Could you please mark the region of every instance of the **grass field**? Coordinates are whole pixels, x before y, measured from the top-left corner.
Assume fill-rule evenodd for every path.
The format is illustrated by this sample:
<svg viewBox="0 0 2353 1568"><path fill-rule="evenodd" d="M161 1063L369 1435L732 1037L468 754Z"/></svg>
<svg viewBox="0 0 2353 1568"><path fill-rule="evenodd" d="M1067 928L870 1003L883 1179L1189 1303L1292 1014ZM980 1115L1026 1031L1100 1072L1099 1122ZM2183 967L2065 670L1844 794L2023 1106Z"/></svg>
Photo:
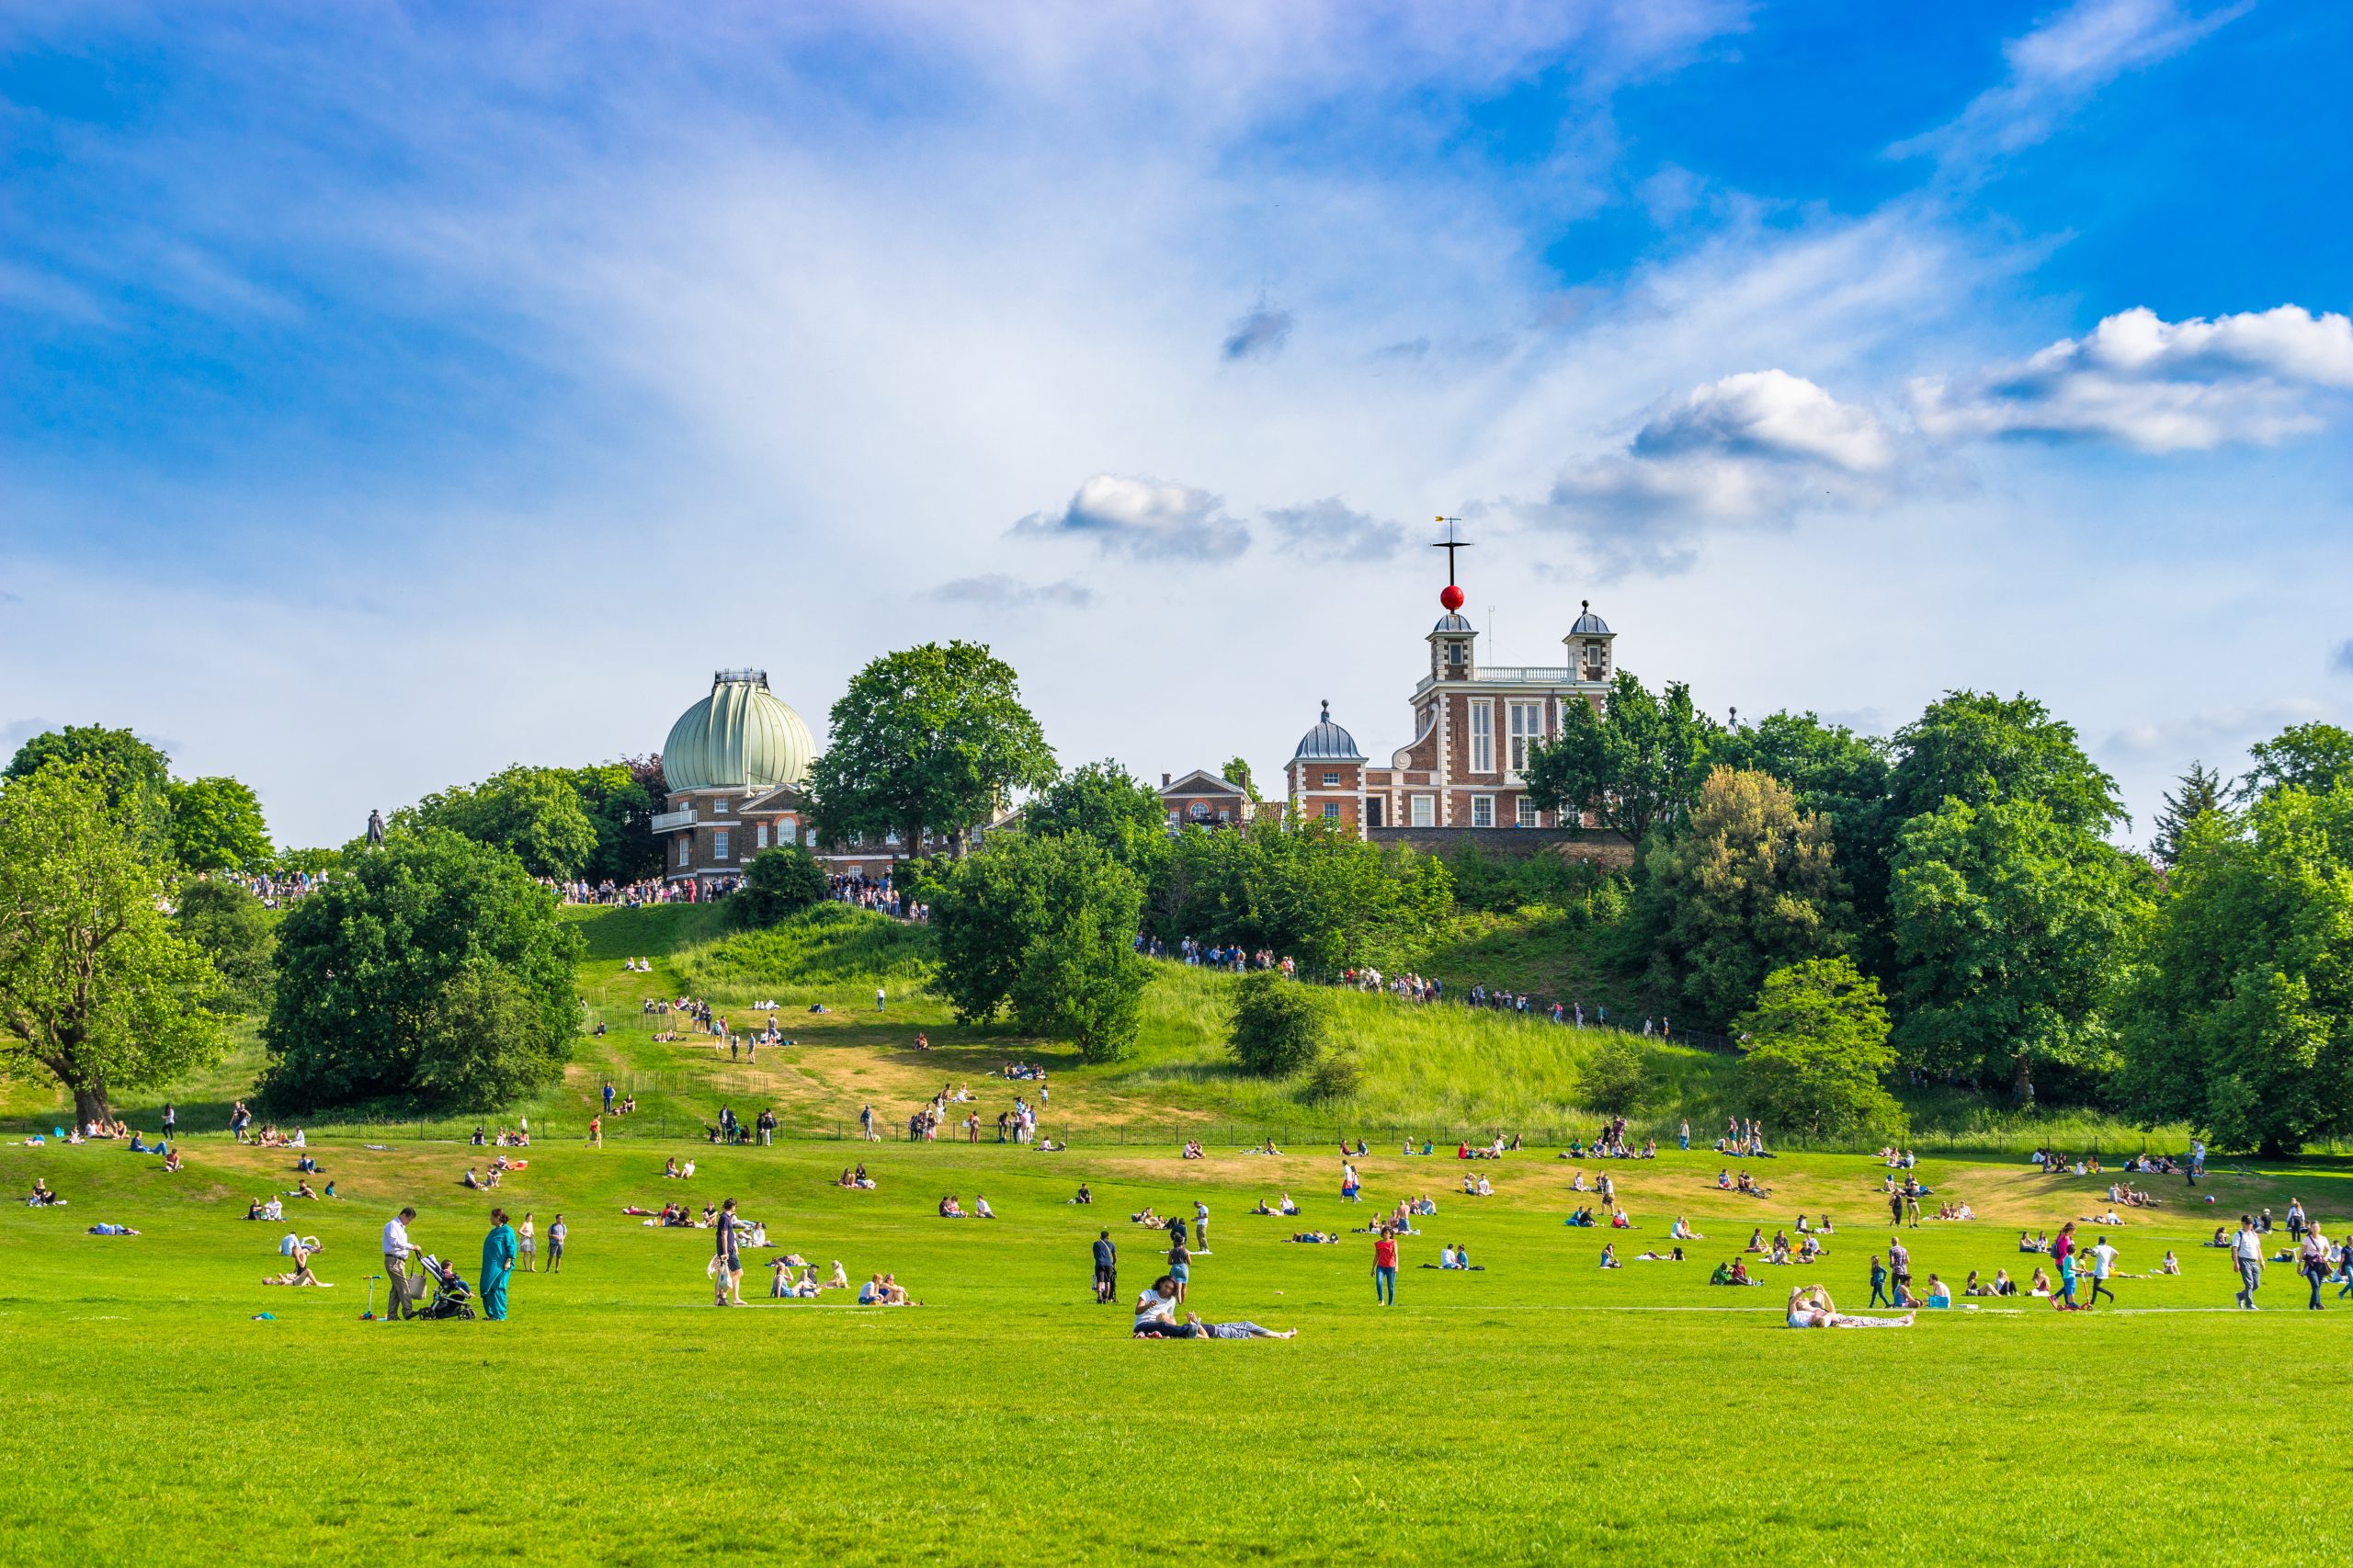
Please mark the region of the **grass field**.
<svg viewBox="0 0 2353 1568"><path fill-rule="evenodd" d="M1595 1267L1607 1233L1564 1228L1575 1164L1537 1148L1478 1166L1497 1195L1461 1196L1461 1164L1379 1142L1359 1161L1370 1203L1343 1210L1327 1115L1223 1063L1221 978L1167 965L1150 989L1143 1050L1114 1066L955 1023L927 988L919 932L831 910L759 936L730 935L707 909L581 914L583 999L606 1030L529 1112L541 1136L498 1200L573 1230L565 1274L518 1277L508 1324L361 1322L383 1220L414 1202L418 1240L475 1271L489 1199L457 1184L486 1157L436 1123L313 1130L335 1201L290 1200L290 1224L245 1223L246 1199L293 1187L292 1154L234 1144L211 1129L259 1062L249 1030L233 1059L171 1094L191 1131L180 1176L112 1144L24 1146L57 1112L39 1085L0 1096L0 1190L19 1198L40 1175L71 1206L0 1211L0 1562L174 1562L224 1553L264 1563L415 1557L665 1564L711 1553L824 1562L1193 1561L1554 1562L1603 1553L1656 1562L2303 1561L2319 1555L2349 1461L2325 1436L2353 1323L2353 1300L2306 1314L2301 1283L2275 1266L2262 1314L2233 1312L2226 1258L2199 1244L2220 1217L2299 1197L2332 1228L2353 1221L2353 1162L2234 1168L2130 1218L2119 1244L2132 1276L2177 1249L2185 1276L2120 1281L2120 1310L2062 1315L2031 1300L1932 1314L1907 1332L1793 1334L1776 1327L1790 1282L1822 1280L1856 1310L1888 1221L1873 1158L1790 1152L1754 1166L1776 1190L1762 1202L1715 1190L1716 1158L1698 1152L1610 1166L1639 1228L1616 1238L1631 1258L1684 1214L1707 1236L1686 1262ZM1586 1036L1546 1025L1345 995L1335 1003L1373 1085L1348 1122L1590 1127L1571 1098ZM1930 1153L1921 1177L1982 1216L1912 1234L1917 1278L2031 1264L2014 1237L2094 1211L2104 1181L2039 1176L2019 1157ZM620 1209L733 1196L772 1233L745 1281L757 1301L774 1249L901 1277L925 1305L898 1312L826 1301L713 1311L704 1231L650 1231ZM1192 1305L1301 1332L1293 1342L1132 1343L1127 1309L1090 1302L1088 1243L1110 1227L1130 1298L1159 1271L1158 1236L1127 1221L1144 1203L1188 1214L1197 1196L1213 1213ZM868 1101L886 1125L945 1081L970 1084L986 1127L1019 1088L994 1073L1014 1055L1052 1064L1049 1126L1073 1151L834 1140ZM773 996L796 1043L734 1062L705 1036L661 1042L644 1000L693 990L733 1014ZM1802 1210L1837 1222L1829 1257L1745 1292L1706 1286L1710 1268ZM1293 1229L1350 1230L1399 1198L1427 1191L1440 1208L1407 1243L1398 1306L1374 1306L1368 1237L1295 1246ZM1662 1126L1687 1105L1704 1140L1733 1083L1722 1058L1656 1051ZM1948 1142L2137 1146L2142 1135L2098 1120L1968 1123L1952 1111ZM772 1149L718 1149L688 1137L724 1098L745 1114L773 1103L792 1133ZM324 1292L265 1288L287 1228L323 1238ZM578 1137L606 1075L642 1096L600 1149ZM1292 1126L1282 1158L1241 1153L1245 1127ZM997 1222L935 1218L945 1192L992 1202ZM1446 1241L1468 1244L1483 1273L1425 1270ZM1304 1207L1296 1222L1245 1214L1285 1190ZM847 1192L832 1179L862 1156L881 1187ZM661 1178L668 1154L699 1160L691 1184ZM1210 1142L1208 1161L1177 1159L1180 1135ZM85 1234L99 1220L137 1226L136 1238Z"/></svg>
<svg viewBox="0 0 2353 1568"><path fill-rule="evenodd" d="M1819 1278L1859 1308L1869 1248L1886 1240L1876 1163L1846 1155L1766 1161L1769 1202L1718 1194L1702 1153L1613 1166L1643 1249L1681 1212L1709 1236L1688 1263L1594 1267L1604 1233L1563 1228L1572 1164L1532 1151L1478 1166L1499 1188L1484 1201L1450 1192L1462 1165L1380 1150L1358 1162L1374 1201L1430 1190L1440 1209L1407 1244L1398 1306L1372 1304L1366 1237L1326 1247L1283 1243L1294 1223L1244 1215L1256 1197L1290 1190L1313 1227L1347 1228L1331 1151L1179 1162L1173 1149L1038 1153L990 1145L542 1143L498 1197L574 1233L564 1274L517 1277L510 1323L362 1323L380 1224L404 1201L422 1210L416 1238L475 1268L488 1201L455 1185L479 1150L314 1140L338 1200L291 1203L334 1290L266 1289L282 1227L242 1221L247 1196L291 1187L291 1155L203 1137L179 1176L113 1145L0 1149L0 1187L16 1196L43 1174L71 1207L0 1209L0 1562L342 1562L399 1555L656 1564L722 1553L805 1561L1558 1561L1605 1551L1640 1561L1973 1562L2030 1557L2184 1562L2304 1560L2349 1477L2325 1414L2338 1397L2353 1306L2234 1314L2223 1256L2195 1245L2214 1213L2301 1196L2328 1221L2353 1217L2353 1187L2336 1165L2218 1175L2214 1211L2173 1182L2120 1238L2129 1272L2179 1249L2184 1278L2120 1282L2123 1311L2058 1315L2038 1301L1923 1316L1910 1332L1794 1334L1774 1326L1790 1278ZM704 1271L708 1233L647 1230L619 1208L735 1195L781 1247L906 1280L925 1306L892 1312L824 1302L713 1312ZM1191 1295L1204 1313L1301 1329L1291 1343L1131 1343L1126 1310L1089 1302L1087 1243L1108 1224L1131 1292L1158 1272L1154 1235L1126 1221L1145 1201L1187 1211L1199 1195L1213 1213ZM2015 1230L2092 1212L2097 1182L1930 1159L1920 1174L1985 1217L1912 1235L1919 1276L2017 1265ZM1707 1287L1707 1269L1802 1208L1838 1221L1828 1259L1745 1292ZM997 1222L933 1218L945 1191L990 1199ZM1462 1242L1487 1271L1447 1276L1415 1267ZM881 1187L844 1192L829 1179L863 1153ZM2300 1308L2302 1286L2275 1267L2267 1306ZM668 1153L700 1159L693 1183L661 1179ZM136 1225L135 1239L83 1234L99 1219ZM1097 1204L1065 1203L1085 1178Z"/></svg>

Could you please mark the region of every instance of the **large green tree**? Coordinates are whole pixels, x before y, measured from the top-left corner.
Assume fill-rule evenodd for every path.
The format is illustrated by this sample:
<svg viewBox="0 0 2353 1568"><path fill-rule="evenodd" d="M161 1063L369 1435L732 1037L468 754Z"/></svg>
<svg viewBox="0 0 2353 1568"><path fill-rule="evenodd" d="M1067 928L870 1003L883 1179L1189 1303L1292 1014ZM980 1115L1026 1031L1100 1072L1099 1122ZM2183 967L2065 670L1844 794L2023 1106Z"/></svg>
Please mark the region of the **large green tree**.
<svg viewBox="0 0 2353 1568"><path fill-rule="evenodd" d="M1566 704L1560 739L1536 748L1526 773L1528 790L1545 810L1594 812L1602 823L1637 845L1655 827L1673 827L1686 815L1703 780L1716 726L1695 709L1687 685L1672 682L1655 696L1631 672L1620 671L1598 715L1584 701Z"/></svg>
<svg viewBox="0 0 2353 1568"><path fill-rule="evenodd" d="M394 825L441 828L513 854L532 876L559 880L576 878L598 850L598 834L570 777L563 770L516 765L473 786L457 786L425 797L416 805L394 813Z"/></svg>
<svg viewBox="0 0 2353 1568"><path fill-rule="evenodd" d="M1654 998L1720 1028L1753 1001L1767 972L1792 962L1837 951L1847 939L1850 913L1826 818L1800 812L1793 791L1768 773L1718 767L1711 770L1683 833L1652 840L1637 900L1638 928L1650 956L1649 989Z"/></svg>
<svg viewBox="0 0 2353 1568"><path fill-rule="evenodd" d="M2336 725L2315 722L2290 726L2273 738L2250 747L2251 765L2240 787L2240 800L2253 800L2291 786L2318 795L2353 783L2353 733Z"/></svg>
<svg viewBox="0 0 2353 1568"><path fill-rule="evenodd" d="M1148 874L1168 840L1165 810L1158 794L1113 760L1085 764L1049 785L1025 807L1021 819L1026 831L1043 835L1077 834L1093 839L1116 859L1142 874Z"/></svg>
<svg viewBox="0 0 2353 1568"><path fill-rule="evenodd" d="M2191 825L2207 812L2226 810L2236 791L2234 781L2196 761L2173 790L2163 796L2161 808L2153 825L2151 850L2160 864L2169 867L2177 863Z"/></svg>
<svg viewBox="0 0 2353 1568"><path fill-rule="evenodd" d="M1889 812L1890 742L1858 734L1847 726L1824 722L1811 712L1793 714L1781 710L1756 723L1732 727L1710 738L1709 765L1767 772L1790 789L1800 812L1826 819L1837 863L1850 889L1859 925L1870 935L1884 921L1893 825Z"/></svg>
<svg viewBox="0 0 2353 1568"><path fill-rule="evenodd" d="M1134 874L1084 835L1043 836L1017 832L992 835L980 851L959 860L939 862L925 888L941 955L941 983L961 1019L985 1022L1007 1007L1025 1034L1073 1040L1086 1061L1114 1061L1133 1048L1147 968L1133 949L1143 890Z"/></svg>
<svg viewBox="0 0 2353 1568"><path fill-rule="evenodd" d="M46 1072L74 1096L78 1121L107 1117L116 1090L156 1085L217 1061L227 1047L225 1033L210 1005L222 991L222 979L198 945L164 912L177 872L111 787L117 783L97 759L58 761L9 778L0 787L0 1073L30 1066Z"/></svg>
<svg viewBox="0 0 2353 1568"><path fill-rule="evenodd" d="M1897 759L1889 779L1890 817L1896 825L1938 810L1949 799L1973 805L2022 801L2040 801L2055 823L2103 833L2125 820L2114 781L2084 754L2072 726L2052 718L2040 703L2022 696L2004 699L1992 693L1949 692L1895 736Z"/></svg>
<svg viewBox="0 0 2353 1568"><path fill-rule="evenodd" d="M825 898L828 873L810 852L796 844L760 849L746 865L743 885L728 897L729 907L739 923L755 927L767 926Z"/></svg>
<svg viewBox="0 0 2353 1568"><path fill-rule="evenodd" d="M1020 700L1016 672L982 645L956 642L923 645L879 657L858 674L830 712L831 741L812 769L809 782L814 827L824 840L880 839L895 831L907 854L920 854L926 830L945 839L961 855L970 828L984 822L1017 790L1041 790L1056 778L1056 762L1037 722Z"/></svg>
<svg viewBox="0 0 2353 1568"><path fill-rule="evenodd" d="M1777 970L1765 979L1753 1006L1734 1024L1745 1045L1740 1081L1747 1101L1781 1127L1802 1130L1810 1138L1839 1138L1863 1133L1900 1139L1909 1119L1882 1080L1896 1062L1881 988L1843 956L1810 960Z"/></svg>
<svg viewBox="0 0 2353 1568"><path fill-rule="evenodd" d="M276 918L256 896L234 882L216 878L192 878L179 883L174 916L181 932L209 957L224 983L223 1003L245 1014L266 1011L273 977Z"/></svg>
<svg viewBox="0 0 2353 1568"><path fill-rule="evenodd" d="M1451 876L1443 861L1400 846L1377 846L1315 820L1289 825L1266 821L1242 828L1188 827L1170 845L1156 865L1148 904L1150 929L1170 943L1184 937L1274 949L1327 971L1370 965L1395 971L1422 960L1443 936L1454 910Z"/></svg>
<svg viewBox="0 0 2353 1568"><path fill-rule="evenodd" d="M624 884L658 875L663 869L662 845L651 830L652 817L664 809L667 799L660 781L659 758L636 758L562 770L593 827L596 844L581 873L589 881Z"/></svg>
<svg viewBox="0 0 2353 1568"><path fill-rule="evenodd" d="M0 778L23 779L52 765L79 766L102 786L109 808L127 819L156 848L170 846L169 757L128 729L69 725L30 737L17 751Z"/></svg>
<svg viewBox="0 0 2353 1568"><path fill-rule="evenodd" d="M2207 1131L2219 1146L2284 1156L2312 1140L2353 1131L2353 787L2317 795L2287 784L2257 801L2239 819L2210 811L2188 824L2124 1010L2125 1087L2129 1100L2152 1122L2181 1119Z"/></svg>
<svg viewBox="0 0 2353 1568"><path fill-rule="evenodd" d="M214 777L168 784L166 793L170 812L170 837L176 858L190 871L204 872L226 870L259 872L268 869L275 858L261 804L252 790L234 778Z"/></svg>
<svg viewBox="0 0 2353 1568"><path fill-rule="evenodd" d="M2133 861L2086 828L2062 820L2039 800L1998 800L1982 806L1952 800L1908 823L1899 843L1892 878L1893 932L1900 971L1898 1049L1908 1062L1927 1072L1987 1085L2007 1079L2018 1102L2032 1100L2037 1068L2051 1065L2100 1072L2113 1065L2115 1040L2109 1014L2144 902Z"/></svg>
<svg viewBox="0 0 2353 1568"><path fill-rule="evenodd" d="M388 1100L449 1103L453 1077L426 1061L448 1039L450 1017L514 1017L503 995L448 989L461 971L492 970L506 976L529 1002L529 1028L483 1041L515 1058L515 1069L472 1069L460 1079L510 1084L550 1080L570 1051L579 1018L572 975L580 938L558 918L556 895L532 880L512 855L447 828L397 827L381 847L353 855L341 873L289 909L279 927L275 996L263 1034L269 1058L260 1085L267 1101L289 1111Z"/></svg>

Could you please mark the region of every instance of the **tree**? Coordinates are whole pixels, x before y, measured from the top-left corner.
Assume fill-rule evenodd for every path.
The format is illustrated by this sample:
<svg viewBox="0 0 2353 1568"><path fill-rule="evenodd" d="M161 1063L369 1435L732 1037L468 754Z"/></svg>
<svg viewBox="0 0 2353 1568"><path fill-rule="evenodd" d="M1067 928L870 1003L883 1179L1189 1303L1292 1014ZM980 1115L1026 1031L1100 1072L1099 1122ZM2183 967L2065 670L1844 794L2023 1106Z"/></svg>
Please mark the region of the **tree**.
<svg viewBox="0 0 2353 1568"><path fill-rule="evenodd" d="M1654 992L1716 1028L1753 1000L1766 973L1790 962L1838 950L1847 938L1849 910L1825 818L1801 813L1790 790L1768 773L1713 768L1683 834L1653 840L1644 858L1647 876L1637 895L1641 932L1648 940Z"/></svg>
<svg viewBox="0 0 2353 1568"><path fill-rule="evenodd" d="M181 882L174 915L180 932L210 959L223 983L222 1002L243 1013L267 1011L273 972L276 920L261 900L234 882L201 877Z"/></svg>
<svg viewBox="0 0 2353 1568"><path fill-rule="evenodd" d="M1928 1072L1984 1084L2008 1077L2018 1103L2030 1103L2039 1063L2104 1072L2113 1062L2114 1039L2107 1012L2126 963L2126 943L2143 905L2127 858L2086 829L2060 820L2040 800L2002 800L1980 806L1952 800L1906 824L1893 865L1893 912L1902 1006L1895 1041L1905 1061Z"/></svg>
<svg viewBox="0 0 2353 1568"><path fill-rule="evenodd" d="M2154 826L2152 851L2162 865L2175 866L2189 827L2205 812L2225 810L2237 787L2233 780L2194 760L2191 769L2182 776L2176 790L2166 793Z"/></svg>
<svg viewBox="0 0 2353 1568"><path fill-rule="evenodd" d="M2353 1131L2353 789L2340 788L2321 796L2289 784L2258 800L2241 818L2211 811L2188 822L2124 1010L2125 1097L2149 1121L2186 1119L2223 1147L2286 1156L2308 1142Z"/></svg>
<svg viewBox="0 0 2353 1568"><path fill-rule="evenodd" d="M394 813L394 824L446 829L513 854L532 876L561 881L576 877L598 850L597 832L570 778L560 770L514 765L477 785L454 787L425 797L414 807Z"/></svg>
<svg viewBox="0 0 2353 1568"><path fill-rule="evenodd" d="M1585 702L1566 703L1560 739L1534 749L1526 776L1529 791L1545 810L1593 812L1631 842L1639 844L1654 828L1677 824L1696 796L1716 726L1694 709L1687 685L1671 682L1655 697L1631 672L1620 671L1600 714Z"/></svg>
<svg viewBox="0 0 2353 1568"><path fill-rule="evenodd" d="M1605 1039L1588 1056L1578 1072L1580 1096L1588 1108L1611 1116L1629 1115L1640 1108L1651 1091L1651 1075L1641 1046L1621 1033Z"/></svg>
<svg viewBox="0 0 2353 1568"><path fill-rule="evenodd" d="M267 869L275 857L260 803L252 790L233 778L215 777L166 785L172 847L178 861L188 870L201 872L226 870L258 872Z"/></svg>
<svg viewBox="0 0 2353 1568"><path fill-rule="evenodd" d="M1017 832L993 835L980 851L960 860L941 862L925 886L941 956L941 982L961 1020L984 1023L1007 1006L1023 1034L1074 1040L1086 1061L1114 1061L1132 1048L1147 971L1133 947L1142 894L1137 877L1090 839L1080 835L1045 836Z"/></svg>
<svg viewBox="0 0 2353 1568"><path fill-rule="evenodd" d="M909 854L920 853L926 829L940 835L961 855L971 826L985 822L1017 789L1043 789L1056 778L1056 765L1037 722L1019 700L1016 672L981 645L954 642L892 653L867 665L831 710L831 741L809 777L813 824L824 838L838 842L896 833Z"/></svg>
<svg viewBox="0 0 2353 1568"><path fill-rule="evenodd" d="M0 771L0 781L25 778L53 764L84 765L102 788L108 808L120 813L156 846L167 846L169 835L169 757L126 729L69 725L31 737L21 745L6 769Z"/></svg>
<svg viewBox="0 0 2353 1568"><path fill-rule="evenodd" d="M415 1085L421 1096L437 1105L465 1111L489 1111L561 1078L569 1040L551 1040L533 995L512 971L491 963L464 963L442 983L425 1010L415 1038Z"/></svg>
<svg viewBox="0 0 2353 1568"><path fill-rule="evenodd" d="M1188 829L1169 844L1155 869L1150 897L1150 927L1165 941L1188 938L1276 949L1327 971L1367 965L1399 970L1423 959L1443 934L1453 911L1452 881L1443 861L1400 846L1374 845L1319 822L1288 824L1262 821L1240 829Z"/></svg>
<svg viewBox="0 0 2353 1568"><path fill-rule="evenodd" d="M740 923L752 926L766 926L824 900L828 875L813 855L800 846L779 846L758 851L745 867L744 883L729 898L730 906Z"/></svg>
<svg viewBox="0 0 2353 1568"><path fill-rule="evenodd" d="M1325 1052L1328 1026L1324 1002L1304 984L1271 969L1246 973L1231 987L1228 1000L1229 1050L1243 1071L1260 1077L1285 1078L1314 1066Z"/></svg>
<svg viewBox="0 0 2353 1568"><path fill-rule="evenodd" d="M662 846L651 830L651 819L666 805L666 795L659 780L659 758L632 758L559 771L573 789L595 834L595 846L581 873L589 881L625 884L658 875L663 869Z"/></svg>
<svg viewBox="0 0 2353 1568"><path fill-rule="evenodd" d="M1245 759L1238 755L1228 759L1220 771L1220 778L1240 789L1254 806L1261 802L1261 795L1254 781L1253 771Z"/></svg>
<svg viewBox="0 0 2353 1568"><path fill-rule="evenodd" d="M513 856L446 828L403 826L389 834L382 846L354 856L344 872L291 906L279 925L275 997L262 1035L269 1056L259 1087L267 1101L288 1111L384 1100L440 1102L453 1078L439 1067L429 1082L424 1044L461 1003L479 1010L488 1003L446 991L460 971L490 968L506 974L528 1000L532 1023L524 1036L502 1044L533 1063L559 1062L568 1054L580 1017L572 982L580 937L559 920L556 895L533 881Z"/></svg>
<svg viewBox="0 0 2353 1568"><path fill-rule="evenodd" d="M100 757L54 762L0 784L0 1074L29 1065L45 1070L74 1095L77 1122L107 1118L114 1090L159 1084L219 1060L226 1049L225 1033L208 1003L221 992L221 978L197 944L163 911L176 872L135 818L135 808L110 799L110 778Z"/></svg>
<svg viewBox="0 0 2353 1568"><path fill-rule="evenodd" d="M2072 726L2051 718L2041 704L2021 695L2006 700L1989 693L1949 692L1894 737L1898 758L1889 779L1891 820L1899 825L1938 810L1949 799L1975 805L2020 801L2040 801L2058 824L2100 833L2126 820L2113 780L2082 752Z"/></svg>
<svg viewBox="0 0 2353 1568"><path fill-rule="evenodd" d="M1893 824L1889 814L1890 743L1858 734L1847 726L1825 722L1812 712L1770 714L1756 724L1732 728L1711 736L1708 764L1768 772L1790 789L1801 812L1826 819L1836 862L1851 892L1858 925L1873 932L1884 922Z"/></svg>
<svg viewBox="0 0 2353 1568"><path fill-rule="evenodd" d="M1803 1129L1810 1138L1842 1138L1865 1133L1900 1139L1908 1126L1907 1115L1881 1082L1896 1060L1880 986L1843 956L1810 960L1777 970L1766 978L1753 1006L1734 1025L1746 1044L1740 1073L1746 1098L1780 1126Z"/></svg>
<svg viewBox="0 0 2353 1568"><path fill-rule="evenodd" d="M2313 722L2287 727L2276 737L2250 747L2251 767L2239 788L2239 800L2254 800L2292 786L2317 795L2353 783L2353 733L2331 724Z"/></svg>
<svg viewBox="0 0 2353 1568"><path fill-rule="evenodd" d="M1025 831L1042 835L1078 834L1093 839L1117 861L1146 875L1167 842L1166 812L1157 793L1112 760L1083 765L1049 786L1026 806L1022 819Z"/></svg>

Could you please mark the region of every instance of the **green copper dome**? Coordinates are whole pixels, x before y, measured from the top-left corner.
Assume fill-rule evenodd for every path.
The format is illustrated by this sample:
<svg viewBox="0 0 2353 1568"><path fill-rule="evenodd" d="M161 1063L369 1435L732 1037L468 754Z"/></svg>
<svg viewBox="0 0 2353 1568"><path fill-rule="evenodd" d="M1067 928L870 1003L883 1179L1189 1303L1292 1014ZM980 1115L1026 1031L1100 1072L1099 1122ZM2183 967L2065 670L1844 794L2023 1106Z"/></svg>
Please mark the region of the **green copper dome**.
<svg viewBox="0 0 2353 1568"><path fill-rule="evenodd" d="M666 787L673 792L708 789L761 790L804 782L815 750L810 731L799 714L769 692L765 671L745 669L716 671L711 694L688 710L675 723L663 748L662 762Z"/></svg>

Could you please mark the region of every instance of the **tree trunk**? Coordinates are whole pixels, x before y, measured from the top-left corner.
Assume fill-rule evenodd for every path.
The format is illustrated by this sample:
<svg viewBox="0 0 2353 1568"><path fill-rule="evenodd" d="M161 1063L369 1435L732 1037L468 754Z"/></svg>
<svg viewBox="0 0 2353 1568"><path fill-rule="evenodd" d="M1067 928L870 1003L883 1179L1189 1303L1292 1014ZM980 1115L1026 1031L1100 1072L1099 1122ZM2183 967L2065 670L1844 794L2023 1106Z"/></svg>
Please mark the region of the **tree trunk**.
<svg viewBox="0 0 2353 1568"><path fill-rule="evenodd" d="M76 1085L74 1090L75 1100L75 1119L77 1125L85 1126L94 1119L102 1123L112 1120L107 1092L103 1084L87 1086Z"/></svg>
<svg viewBox="0 0 2353 1568"><path fill-rule="evenodd" d="M2015 1058L2014 1102L2021 1108L2032 1106L2034 1100L2034 1088L2031 1076L2031 1058L2022 1051Z"/></svg>

